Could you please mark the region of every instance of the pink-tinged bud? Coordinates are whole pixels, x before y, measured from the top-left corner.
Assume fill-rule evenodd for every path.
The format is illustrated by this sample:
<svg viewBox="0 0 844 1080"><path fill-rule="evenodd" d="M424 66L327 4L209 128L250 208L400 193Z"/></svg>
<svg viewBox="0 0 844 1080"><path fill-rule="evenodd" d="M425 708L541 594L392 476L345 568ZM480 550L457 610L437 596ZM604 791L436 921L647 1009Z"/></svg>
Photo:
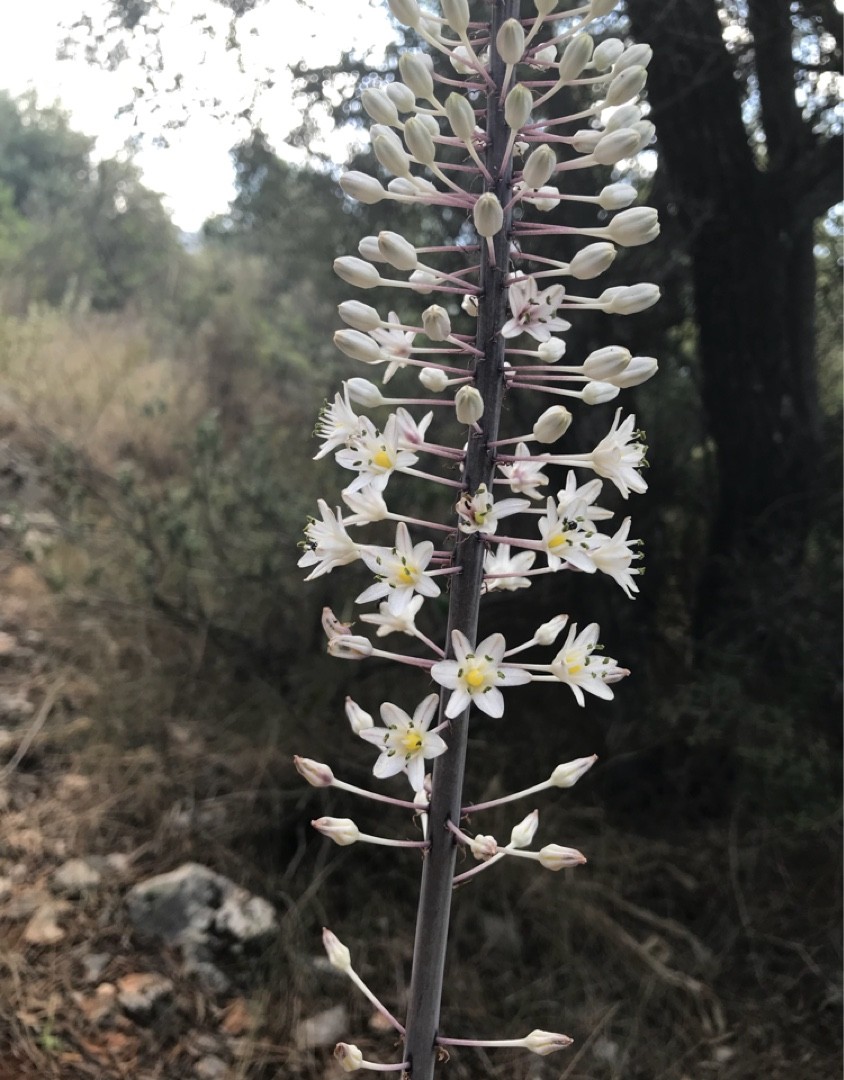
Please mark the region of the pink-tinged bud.
<svg viewBox="0 0 844 1080"><path fill-rule="evenodd" d="M436 147L430 131L422 116L415 116L406 121L404 129L404 137L406 146L415 160L424 165L430 166L436 159ZM437 135L440 130L437 126Z"/></svg>
<svg viewBox="0 0 844 1080"><path fill-rule="evenodd" d="M523 172L523 180L528 187L534 189L540 188L547 183L553 173L557 163L556 156L553 149L546 144L542 144L531 154L525 164Z"/></svg>
<svg viewBox="0 0 844 1080"><path fill-rule="evenodd" d="M618 286L605 290L596 301L609 313L627 315L638 313L654 305L660 299L660 291L657 285L649 283L640 283L630 286Z"/></svg>
<svg viewBox="0 0 844 1080"><path fill-rule="evenodd" d="M364 204L371 205L382 201L386 194L382 185L376 178L359 171L353 170L342 175L339 182L341 188L346 195Z"/></svg>
<svg viewBox="0 0 844 1080"><path fill-rule="evenodd" d="M604 107L616 107L626 104L636 98L647 82L647 72L645 68L640 66L632 66L622 71L614 77L610 83L603 103Z"/></svg>
<svg viewBox="0 0 844 1080"><path fill-rule="evenodd" d="M343 1070L347 1072L357 1071L361 1068L363 1060L363 1055L359 1048L353 1044L339 1043L335 1046L333 1053L335 1059L340 1065Z"/></svg>
<svg viewBox="0 0 844 1080"><path fill-rule="evenodd" d="M370 264L361 259L351 256L344 256L334 260L333 267L337 276L350 285L365 289L375 288L381 281L381 277L378 271Z"/></svg>
<svg viewBox="0 0 844 1080"><path fill-rule="evenodd" d="M568 623L568 615L562 614L541 625L537 630L534 636L537 643L541 645L548 646L554 643L561 632Z"/></svg>
<svg viewBox="0 0 844 1080"><path fill-rule="evenodd" d="M448 382L448 378L447 374L439 369L427 367L420 370L418 377L420 383L427 389L438 394L447 388Z"/></svg>
<svg viewBox="0 0 844 1080"><path fill-rule="evenodd" d="M338 658L357 661L365 659L371 656L373 647L371 643L367 638L356 635L344 635L329 639L327 649L329 655Z"/></svg>
<svg viewBox="0 0 844 1080"><path fill-rule="evenodd" d="M425 309L422 314L422 322L425 333L431 341L445 341L451 333L451 323L447 312L442 306L434 304Z"/></svg>
<svg viewBox="0 0 844 1080"><path fill-rule="evenodd" d="M632 156L638 151L639 143L639 135L634 129L626 128L603 135L592 152L596 162L603 165L614 165L624 158Z"/></svg>
<svg viewBox="0 0 844 1080"><path fill-rule="evenodd" d="M478 198L473 209L473 218L476 229L479 235L486 238L491 237L498 233L503 226L504 216L501 204L493 192L486 192Z"/></svg>
<svg viewBox="0 0 844 1080"><path fill-rule="evenodd" d="M325 606L322 611L321 620L323 630L328 638L351 634L350 626L340 621L336 616L330 607Z"/></svg>
<svg viewBox="0 0 844 1080"><path fill-rule="evenodd" d="M646 43L636 43L626 48L623 53L615 63L613 67L613 74L618 75L621 71L634 66L640 66L646 69L650 63L653 56L653 51L650 45Z"/></svg>
<svg viewBox="0 0 844 1080"><path fill-rule="evenodd" d="M322 941L330 964L341 971L347 972L352 969L350 953L349 949L343 945L333 932L324 927L322 931Z"/></svg>
<svg viewBox="0 0 844 1080"><path fill-rule="evenodd" d="M391 231L383 231L378 234L377 245L384 260L397 269L404 271L411 271L415 269L418 263L416 251L412 244L399 234Z"/></svg>
<svg viewBox="0 0 844 1080"><path fill-rule="evenodd" d="M522 84L517 84L507 95L504 108L505 121L512 131L517 131L526 125L530 117L533 105L533 98L529 89Z"/></svg>
<svg viewBox="0 0 844 1080"><path fill-rule="evenodd" d="M570 788L590 769L597 759L597 755L592 755L588 757L579 758L569 762L559 764L553 771L550 778L550 785L561 788Z"/></svg>
<svg viewBox="0 0 844 1080"><path fill-rule="evenodd" d="M468 27L470 19L470 14L468 0L441 0L442 13L448 24L459 35L464 35Z"/></svg>
<svg viewBox="0 0 844 1080"><path fill-rule="evenodd" d="M558 66L558 78L560 82L568 82L579 77L592 57L594 45L593 40L589 34L583 33L578 35L567 44Z"/></svg>
<svg viewBox="0 0 844 1080"><path fill-rule="evenodd" d="M372 137L371 142L373 151L380 164L389 172L398 177L409 177L410 173L409 165L410 159L403 149L385 135L377 134Z"/></svg>
<svg viewBox="0 0 844 1080"><path fill-rule="evenodd" d="M355 823L350 819L344 818L322 817L311 821L312 826L319 832L340 846L348 846L358 841L360 837L360 833Z"/></svg>
<svg viewBox="0 0 844 1080"><path fill-rule="evenodd" d="M493 857L497 852L498 848L497 842L493 836L479 834L470 841L469 846L472 853L475 858L480 861L487 861Z"/></svg>
<svg viewBox="0 0 844 1080"><path fill-rule="evenodd" d="M657 211L649 207L632 207L616 215L605 229L605 234L615 243L625 247L639 246L647 243L656 238L660 231Z"/></svg>
<svg viewBox="0 0 844 1080"><path fill-rule="evenodd" d="M600 71L606 70L613 66L623 53L625 48L624 44L619 38L608 38L601 42L595 49L592 59L595 70Z"/></svg>
<svg viewBox="0 0 844 1080"><path fill-rule="evenodd" d="M358 735L362 732L374 726L374 722L373 717L360 707L351 697L347 697L345 703L345 712L353 732Z"/></svg>
<svg viewBox="0 0 844 1080"><path fill-rule="evenodd" d="M525 36L523 28L518 20L510 18L501 25L496 38L496 43L498 51L505 64L514 65L521 61L525 47Z"/></svg>
<svg viewBox="0 0 844 1080"><path fill-rule="evenodd" d="M334 333L333 340L336 347L347 356L367 364L378 364L383 358L381 348L375 340L367 334L354 329L338 330Z"/></svg>
<svg viewBox="0 0 844 1080"><path fill-rule="evenodd" d="M624 372L613 378L613 382L622 389L636 386L645 382L655 375L658 369L658 361L651 357L633 357Z"/></svg>
<svg viewBox="0 0 844 1080"><path fill-rule="evenodd" d="M375 308L357 301L345 301L338 305L338 312L342 320L357 330L364 332L378 328L382 321L378 312Z"/></svg>
<svg viewBox="0 0 844 1080"><path fill-rule="evenodd" d="M468 100L460 94L452 92L447 98L445 104L447 118L455 136L465 142L471 142L474 136L476 124L476 118L474 110Z"/></svg>
<svg viewBox="0 0 844 1080"><path fill-rule="evenodd" d="M539 817L538 810L534 810L512 829L510 840L510 846L519 849L528 847L533 840L537 830L539 821Z"/></svg>
<svg viewBox="0 0 844 1080"><path fill-rule="evenodd" d="M393 82L387 84L385 88L386 93L396 106L399 113L409 113L415 111L415 96L411 90L401 82Z"/></svg>
<svg viewBox="0 0 844 1080"><path fill-rule="evenodd" d="M571 1038L564 1034L550 1032L534 1029L523 1041L523 1046L532 1052L542 1056L546 1056L554 1052L571 1046L573 1042Z"/></svg>
<svg viewBox="0 0 844 1080"><path fill-rule="evenodd" d="M371 381L358 377L347 380L344 384L349 400L354 403L369 408L375 407L383 403L383 395L377 386Z"/></svg>
<svg viewBox="0 0 844 1080"><path fill-rule="evenodd" d="M570 427L572 420L572 414L565 406L552 406L543 412L534 424L532 431L534 438L542 444L550 444L556 442Z"/></svg>
<svg viewBox="0 0 844 1080"><path fill-rule="evenodd" d="M540 343L537 348L537 352L540 359L544 364L552 364L558 362L566 352L566 344L562 339L553 337L548 340Z"/></svg>
<svg viewBox="0 0 844 1080"><path fill-rule="evenodd" d="M598 205L605 210L617 210L627 208L637 198L637 191L632 185L624 183L614 183L604 187L598 195Z"/></svg>
<svg viewBox="0 0 844 1080"><path fill-rule="evenodd" d="M483 416L484 408L483 398L477 388L472 386L461 386L455 397L455 411L458 422L465 425L470 425L475 423Z"/></svg>
<svg viewBox="0 0 844 1080"><path fill-rule="evenodd" d="M581 392L581 400L586 404L592 406L603 404L612 400L618 396L619 388L613 383L597 381L586 383L586 385Z"/></svg>
<svg viewBox="0 0 844 1080"><path fill-rule="evenodd" d="M311 759L298 756L294 756L294 764L298 772L312 787L330 787L334 780L334 775L329 766Z"/></svg>
<svg viewBox="0 0 844 1080"><path fill-rule="evenodd" d="M361 103L369 116L377 123L396 127L400 122L396 106L383 90L378 88L365 88L361 94Z"/></svg>
<svg viewBox="0 0 844 1080"><path fill-rule="evenodd" d="M388 4L391 12L398 22L409 27L415 28L418 24L421 18L421 13L416 0L388 0Z"/></svg>
<svg viewBox="0 0 844 1080"><path fill-rule="evenodd" d="M555 871L583 864L587 861L584 855L577 850L554 844L550 844L540 849L538 861L544 868Z"/></svg>
<svg viewBox="0 0 844 1080"><path fill-rule="evenodd" d="M407 85L417 98L430 99L434 97L434 87L431 71L421 53L404 53L399 60L399 71L403 82Z"/></svg>
<svg viewBox="0 0 844 1080"><path fill-rule="evenodd" d="M616 256L616 249L611 243L593 243L582 249L573 257L569 266L569 273L578 280L591 280L603 274L613 262Z"/></svg>
<svg viewBox="0 0 844 1080"><path fill-rule="evenodd" d="M632 357L628 349L615 345L601 348L590 353L583 363L583 372L590 379L602 380L610 378L621 373L628 365Z"/></svg>

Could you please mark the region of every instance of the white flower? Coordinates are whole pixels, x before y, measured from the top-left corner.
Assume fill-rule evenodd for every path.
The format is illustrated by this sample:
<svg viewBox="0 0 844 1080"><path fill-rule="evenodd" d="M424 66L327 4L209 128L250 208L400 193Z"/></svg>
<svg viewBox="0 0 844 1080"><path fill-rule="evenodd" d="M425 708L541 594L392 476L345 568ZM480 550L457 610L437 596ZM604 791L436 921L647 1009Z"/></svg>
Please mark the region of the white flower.
<svg viewBox="0 0 844 1080"><path fill-rule="evenodd" d="M583 525L586 521L585 504L572 503L565 518L560 515L557 506L552 498L548 498L546 504L546 514L537 522L550 569L559 569L563 563L578 570L588 573L594 573L596 568L591 556L590 539L594 533Z"/></svg>
<svg viewBox="0 0 844 1080"><path fill-rule="evenodd" d="M412 546L406 524L402 521L397 525L395 548L372 546L361 552L361 556L368 567L379 579L356 598L356 602L363 603L387 597L389 611L396 615L402 615L411 602L414 592L431 598L440 594L440 587L425 571L434 551L434 544L428 540Z"/></svg>
<svg viewBox="0 0 844 1080"><path fill-rule="evenodd" d="M459 528L461 532L469 534L480 533L491 535L495 533L500 519L523 511L530 505L527 500L507 499L496 502L484 484L480 484L474 496L466 492L456 504L456 510L460 519Z"/></svg>
<svg viewBox="0 0 844 1080"><path fill-rule="evenodd" d="M629 598L639 591L632 577L641 573L639 568L631 567L632 561L641 557L639 553L630 549L640 542L636 540L631 541L627 540L631 520L628 516L612 537L596 534L593 538L590 555L597 569L613 578Z"/></svg>
<svg viewBox="0 0 844 1080"><path fill-rule="evenodd" d="M352 510L352 514L344 519L345 525L362 525L388 519L389 513L388 507L380 492L369 486L354 492L347 489L340 493L347 507Z"/></svg>
<svg viewBox="0 0 844 1080"><path fill-rule="evenodd" d="M465 635L457 629L452 634L452 643L456 659L441 661L433 665L430 675L437 683L453 691L444 714L449 718L457 717L473 701L482 712L493 717L501 717L504 711L504 700L499 687L524 684L532 680L529 672L501 663L507 646L503 635L496 633L486 638L473 649Z"/></svg>
<svg viewBox="0 0 844 1080"><path fill-rule="evenodd" d="M585 517L590 521L604 520L613 517L613 512L595 505L595 500L599 497L603 487L602 481L593 479L582 485L578 486L576 474L569 470L566 480L566 486L557 492L557 508L560 518L571 518L572 507L577 506L579 512L583 513L585 507Z"/></svg>
<svg viewBox="0 0 844 1080"><path fill-rule="evenodd" d="M530 579L521 575L532 567L536 554L532 551L522 551L511 557L509 544L498 544L495 549L486 552L484 558L484 575L506 575L502 576L485 577L483 591L487 593L494 591L514 591L521 588L528 588L531 583Z"/></svg>
<svg viewBox="0 0 844 1080"><path fill-rule="evenodd" d="M318 500L318 507L322 517L322 522L310 517L304 531L307 549L298 561L298 567L316 566L304 580L308 581L331 572L336 567L349 564L362 557L362 546L354 542L347 533L339 508L333 513L325 500Z"/></svg>
<svg viewBox="0 0 844 1080"><path fill-rule="evenodd" d="M314 434L323 441L322 447L315 456L314 460L320 459L338 447L348 444L361 430L361 418L352 409L344 389L344 395L336 394L332 405L326 402L318 418Z"/></svg>
<svg viewBox="0 0 844 1080"><path fill-rule="evenodd" d="M392 325L388 327L379 327L370 331L371 337L377 341L383 352L392 358L383 376L383 383L388 383L395 373L406 366L402 361L406 360L411 354L415 332L399 330L400 321L396 313L390 310L387 321Z"/></svg>
<svg viewBox="0 0 844 1080"><path fill-rule="evenodd" d="M405 772L415 792L423 789L425 770L424 761L438 756L447 751L447 745L439 735L427 731L438 706L438 694L431 694L423 700L416 709L412 718L403 710L389 702L382 703L380 711L385 727L371 727L360 732L361 737L382 750L373 770L374 776L384 778Z"/></svg>
<svg viewBox="0 0 844 1080"><path fill-rule="evenodd" d="M383 637L395 632L400 632L412 636L416 635L415 619L424 601L424 597L420 595L415 595L400 614L390 610L389 602L382 602L379 606L379 613L369 613L361 615L361 621L378 626L376 636Z"/></svg>
<svg viewBox="0 0 844 1080"><path fill-rule="evenodd" d="M548 477L542 472L543 462L518 460L511 463L497 466L499 470L506 479L512 492L526 495L531 499L540 499L541 495L537 488L548 484ZM518 459L530 457L530 450L525 442L518 442L514 456Z"/></svg>
<svg viewBox="0 0 844 1080"><path fill-rule="evenodd" d="M429 411L418 423L411 414L404 407L399 407L395 413L399 445L404 449L411 449L424 443L427 430L433 420L433 411Z"/></svg>
<svg viewBox="0 0 844 1080"><path fill-rule="evenodd" d="M531 276L517 275L518 279L508 287L508 300L513 317L501 328L501 335L505 338L514 338L525 332L539 342L550 340L553 331L564 331L570 329L570 324L565 320L555 315L555 311L564 298L565 290L561 285L553 285L540 293L535 279Z"/></svg>
<svg viewBox="0 0 844 1080"><path fill-rule="evenodd" d="M341 467L358 472L358 476L348 487L347 491L356 492L369 485L379 492L385 489L393 471L413 466L419 458L413 452L399 448L398 422L395 414L391 414L383 432L379 432L368 418L362 418L362 431L347 448L337 451L334 458Z"/></svg>
<svg viewBox="0 0 844 1080"><path fill-rule="evenodd" d="M647 448L641 440L641 434L635 431L635 415L631 414L620 424L621 410L617 409L611 429L591 453L592 468L600 475L613 482L625 499L631 491L639 494L647 490L647 484L637 470L645 465L645 454Z"/></svg>
<svg viewBox="0 0 844 1080"><path fill-rule="evenodd" d="M625 676L629 672L619 667L613 658L593 655L598 643L599 626L595 623L590 624L578 635L576 623L571 626L565 643L550 665L551 672L570 687L579 705L584 706L584 690L602 699L611 700L614 695L608 684Z"/></svg>

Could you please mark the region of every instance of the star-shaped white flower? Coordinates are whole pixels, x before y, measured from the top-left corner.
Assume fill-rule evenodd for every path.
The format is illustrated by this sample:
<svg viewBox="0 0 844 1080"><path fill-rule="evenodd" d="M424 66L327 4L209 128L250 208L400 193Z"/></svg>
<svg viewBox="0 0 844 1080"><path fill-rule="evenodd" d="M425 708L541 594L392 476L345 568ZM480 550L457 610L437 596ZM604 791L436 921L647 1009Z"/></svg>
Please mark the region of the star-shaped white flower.
<svg viewBox="0 0 844 1080"><path fill-rule="evenodd" d="M351 440L349 447L337 451L334 458L340 466L359 473L346 490L356 492L369 485L379 492L383 491L394 471L412 467L418 459L417 455L408 450L401 449L399 443L398 423L395 414L390 414L383 432L379 432L368 418L362 417L362 433Z"/></svg>
<svg viewBox="0 0 844 1080"><path fill-rule="evenodd" d="M425 440L425 434L433 419L433 411L429 411L420 421L416 421L412 415L404 407L399 407L395 412L399 445L404 449L412 449L423 444Z"/></svg>
<svg viewBox="0 0 844 1080"><path fill-rule="evenodd" d="M344 388L344 395L336 394L333 403L325 403L317 421L314 433L324 443L314 459L319 460L336 448L346 445L361 432L361 418L353 411Z"/></svg>
<svg viewBox="0 0 844 1080"><path fill-rule="evenodd" d="M424 596L415 594L401 613L391 611L388 602L382 602L379 606L379 613L361 614L361 621L377 626L376 636L383 637L395 632L400 632L412 636L416 636L415 618L424 602Z"/></svg>
<svg viewBox="0 0 844 1080"><path fill-rule="evenodd" d="M523 551L511 556L511 546L507 544L497 544L495 549L486 552L484 558L484 574L493 576L485 576L483 587L484 592L501 591L513 591L531 586L530 578L521 576L534 565L535 551Z"/></svg>
<svg viewBox="0 0 844 1080"><path fill-rule="evenodd" d="M590 544L593 530L589 529L584 504L573 503L569 508L570 517L561 517L554 499L548 497L546 504L546 514L540 518L538 524L549 567L553 569L559 569L563 563L583 572L594 573L596 568L591 556Z"/></svg>
<svg viewBox="0 0 844 1080"><path fill-rule="evenodd" d="M625 669L621 668L613 658L593 654L598 644L599 625L594 623L590 624L578 635L576 623L571 625L566 641L549 667L554 676L570 687L579 705L585 705L584 691L609 701L614 695L608 684L619 680L630 673Z"/></svg>
<svg viewBox="0 0 844 1080"><path fill-rule="evenodd" d="M578 486L576 473L570 470L567 474L565 487L557 492L557 508L560 518L571 518L571 508L576 504L581 512L585 509L585 516L591 522L613 518L613 512L596 505L596 500L600 496L603 486L603 482L596 478Z"/></svg>
<svg viewBox="0 0 844 1080"><path fill-rule="evenodd" d="M480 533L491 535L495 533L501 519L523 511L530 506L529 500L519 499L507 499L495 501L485 484L481 484L473 496L466 492L455 506L460 521L458 526L461 532L469 534Z"/></svg>
<svg viewBox="0 0 844 1080"><path fill-rule="evenodd" d="M318 507L323 520L310 518L305 528L306 545L307 549L298 561L298 567L315 567L304 580L309 581L329 573L336 567L349 564L362 557L363 546L355 543L347 533L339 507L334 513L324 500L318 500Z"/></svg>
<svg viewBox="0 0 844 1080"><path fill-rule="evenodd" d="M622 409L617 409L611 429L590 455L593 469L599 475L612 481L626 500L631 491L638 494L647 491L647 484L638 470L646 465L645 456L647 448L641 440L641 434L635 431L635 415L632 414L620 423Z"/></svg>
<svg viewBox="0 0 844 1080"><path fill-rule="evenodd" d="M345 504L353 513L343 520L347 526L368 524L387 519L389 515L388 507L381 493L369 486L353 492L348 489L342 491L341 495Z"/></svg>
<svg viewBox="0 0 844 1080"><path fill-rule="evenodd" d="M369 727L359 731L360 737L378 747L382 751L373 769L374 776L384 778L405 772L414 791L422 791L425 777L425 760L439 756L449 748L440 735L427 731L437 710L438 694L430 694L417 707L412 718L406 712L390 702L383 703L379 710L385 727Z"/></svg>
<svg viewBox="0 0 844 1080"><path fill-rule="evenodd" d="M540 342L549 340L555 331L567 331L570 327L570 323L555 314L557 308L564 298L566 289L560 285L554 285L540 292L535 279L531 276L516 276L519 278L508 287L508 301L513 317L503 325L501 335L505 338L514 338L524 332Z"/></svg>
<svg viewBox="0 0 844 1080"><path fill-rule="evenodd" d="M424 571L433 556L434 546L429 540L413 545L406 524L401 522L397 525L395 548L369 546L360 556L378 580L356 598L356 602L363 603L387 597L388 610L397 615L403 614L411 602L414 593L433 598L441 593L436 581Z"/></svg>
<svg viewBox="0 0 844 1080"><path fill-rule="evenodd" d="M640 558L640 554L631 549L641 543L636 540L631 541L627 539L631 521L628 516L623 522L612 538L598 533L592 539L590 550L590 557L599 571L613 578L629 598L639 591L632 577L641 573L639 568L631 566L633 560Z"/></svg>
<svg viewBox="0 0 844 1080"><path fill-rule="evenodd" d="M542 472L543 462L539 461L518 460L511 463L498 465L498 469L505 478L510 489L513 493L526 495L531 499L538 499L542 497L538 488L548 484L548 477ZM530 457L531 451L525 442L518 442L514 456L518 459Z"/></svg>
<svg viewBox="0 0 844 1080"><path fill-rule="evenodd" d="M406 366L402 361L407 359L411 354L415 332L399 330L400 320L395 312L391 311L388 314L388 322L393 325L389 327L379 327L369 332L370 336L376 340L384 353L393 358L389 363L383 376L383 384L388 383L395 373Z"/></svg>
<svg viewBox="0 0 844 1080"><path fill-rule="evenodd" d="M453 630L452 641L455 659L440 661L431 667L431 676L438 684L453 691L445 711L447 718L455 718L473 702L483 712L492 717L501 717L504 711L504 700L499 687L525 684L531 681L531 673L502 662L506 647L504 636L495 632L473 648L461 630Z"/></svg>

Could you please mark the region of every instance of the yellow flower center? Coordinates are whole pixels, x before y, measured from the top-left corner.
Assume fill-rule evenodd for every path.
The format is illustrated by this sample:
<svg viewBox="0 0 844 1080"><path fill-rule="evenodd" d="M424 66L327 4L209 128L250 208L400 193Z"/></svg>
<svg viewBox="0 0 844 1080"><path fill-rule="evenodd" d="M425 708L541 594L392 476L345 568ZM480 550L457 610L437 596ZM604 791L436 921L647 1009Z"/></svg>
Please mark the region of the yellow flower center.
<svg viewBox="0 0 844 1080"><path fill-rule="evenodd" d="M472 689L476 689L483 685L485 681L485 675L482 669L476 666L472 666L465 672L464 680L468 687Z"/></svg>
<svg viewBox="0 0 844 1080"><path fill-rule="evenodd" d="M397 576L401 583L406 584L410 584L414 583L416 579L416 572L407 565L403 565L399 571Z"/></svg>
<svg viewBox="0 0 844 1080"><path fill-rule="evenodd" d="M583 665L575 661L566 662L566 668L570 676L575 676L583 670Z"/></svg>
<svg viewBox="0 0 844 1080"><path fill-rule="evenodd" d="M386 449L381 449L372 457L372 464L380 468L387 469L392 467L394 463L392 457Z"/></svg>
<svg viewBox="0 0 844 1080"><path fill-rule="evenodd" d="M418 752L422 746L422 737L420 733L414 730L410 729L406 733L401 740L401 745L407 754L412 754Z"/></svg>
<svg viewBox="0 0 844 1080"><path fill-rule="evenodd" d="M557 532L547 539L547 545L552 551L562 547L566 546L569 542L565 534L561 532Z"/></svg>

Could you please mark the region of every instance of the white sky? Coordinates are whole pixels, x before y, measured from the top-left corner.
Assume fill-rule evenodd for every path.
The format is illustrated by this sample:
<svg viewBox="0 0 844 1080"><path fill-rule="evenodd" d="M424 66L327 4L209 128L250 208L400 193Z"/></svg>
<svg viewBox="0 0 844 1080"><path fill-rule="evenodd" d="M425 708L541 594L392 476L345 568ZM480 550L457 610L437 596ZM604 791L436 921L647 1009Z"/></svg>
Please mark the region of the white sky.
<svg viewBox="0 0 844 1080"><path fill-rule="evenodd" d="M171 14L160 43L195 93L218 95L235 115L250 99L254 84L250 71L261 72L272 63L278 84L263 100L259 118L279 153L294 157L281 140L297 123L286 66L301 59L312 65L335 59L343 48L382 49L392 37L382 0L324 0L320 14L313 15L290 0L269 0L243 24L245 30L253 26L259 33L247 37L246 75L238 73L233 55L225 53L221 42L203 40L189 21L197 12L220 13L220 8L209 0L170 0ZM18 6L0 41L0 87L16 94L33 87L44 105L57 100L71 113L74 128L96 137L99 156L116 155L133 132L131 116L114 119L117 107L129 100L138 70L130 64L115 73L102 72L81 60L57 62L54 54L61 38L60 23L70 24L82 11L93 15L103 8L103 0L28 0ZM196 107L184 128L166 132L170 146L158 149L151 144L167 117L144 118L145 145L136 158L148 186L162 193L177 225L192 232L208 217L225 209L233 193L232 169L227 152L248 130L243 121L220 122Z"/></svg>

